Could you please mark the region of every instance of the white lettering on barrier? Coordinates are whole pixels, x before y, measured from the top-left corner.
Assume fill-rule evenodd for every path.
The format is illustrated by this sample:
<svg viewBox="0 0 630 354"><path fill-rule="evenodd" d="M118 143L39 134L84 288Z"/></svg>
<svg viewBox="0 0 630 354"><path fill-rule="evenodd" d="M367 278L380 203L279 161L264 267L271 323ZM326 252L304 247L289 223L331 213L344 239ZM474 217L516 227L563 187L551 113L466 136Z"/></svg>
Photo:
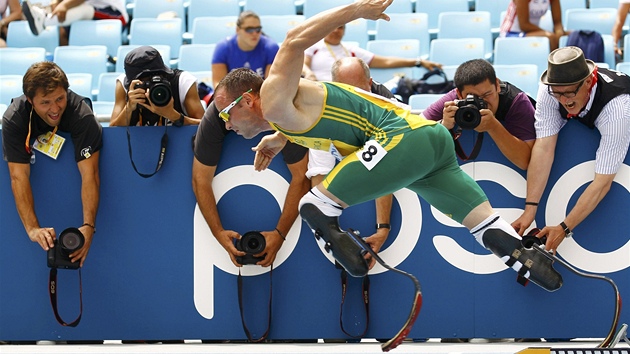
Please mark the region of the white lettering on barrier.
<svg viewBox="0 0 630 354"><path fill-rule="evenodd" d="M577 233L575 237L565 239L558 248L557 252L572 265L590 272L601 273L610 273L622 270L630 267L630 240L621 247L613 251L601 253L592 252L580 246L577 242L581 237L605 237L605 235L585 235ZM569 201L574 193L583 185L592 181L594 177L595 161L588 161L575 166L562 175L554 185L549 194L549 198L554 204L545 209L545 221L547 225L556 225L564 220ZM616 175L614 181L623 187L630 192L630 166L623 164Z"/></svg>
<svg viewBox="0 0 630 354"><path fill-rule="evenodd" d="M197 204L194 215L193 250L194 258L194 301L198 312L207 319L212 319L214 315L214 270L215 266L223 271L234 275L238 275L238 269L231 261L226 251L218 242L210 230ZM223 171L215 176L213 180L213 188L217 204L225 193L236 187L244 185L255 185L267 190L275 199L281 209L284 204L288 183L283 177L270 169L260 172L256 172L252 165L241 165ZM286 237L286 241L280 249L274 262L274 267L280 266L289 256L297 244L301 231L301 219L299 215ZM269 271L270 267L250 266L242 266L241 273L245 276L259 275ZM244 213L242 217L248 217Z"/></svg>
<svg viewBox="0 0 630 354"><path fill-rule="evenodd" d="M216 241L197 205L194 216L194 299L197 310L205 318L212 319L214 315L214 266L228 273L236 275L238 271L221 245ZM379 253L389 265L395 267L405 260L414 249L422 229L422 214L420 201L415 193L406 188L393 194L401 207L401 222L400 231L395 240L388 248ZM256 173L251 165L243 165L228 169L215 176L213 186L217 203L226 192L241 185L256 185L270 192L282 208L288 184L282 176L270 170ZM572 238L564 241L557 252L575 266L589 272L606 273L622 270L630 267L630 241L617 250L606 253L597 253L586 250ZM508 268L493 254L480 255L462 248L453 237L443 235L433 235L433 244L439 254L451 265L466 272L478 274L490 274L500 272ZM593 179L594 161L588 161L574 167L561 176L551 190L545 216L546 224L556 224L564 219L569 200L576 190ZM514 196L525 199L526 193L526 180L519 173L504 165L492 162L475 162L462 165L462 169L478 181L490 181L499 184ZM302 220L299 216L287 236L287 240L278 253L274 266L277 267L287 259L297 244L301 231ZM630 192L630 167L623 164L614 180ZM445 226L462 228L463 226L431 207L433 218ZM509 223L521 215L523 209L515 208L495 208ZM246 266L242 268L242 275L257 275L267 272L269 268ZM377 263L369 274L379 274L386 270ZM323 254L334 264L334 259L319 245Z"/></svg>
<svg viewBox="0 0 630 354"><path fill-rule="evenodd" d="M571 264L586 271L597 273L609 273L619 271L630 267L630 241L615 251L604 253L596 253L585 249L576 242L575 238L564 239L557 252ZM548 198L551 202L547 203L545 218L546 224L557 224L564 219L570 198L583 185L592 181L594 174L594 160L577 165L563 174L556 182L552 188ZM453 238L443 235L435 235L433 239L434 246L440 255L453 266L464 271L477 274L490 274L502 271L508 268L493 254L481 255L470 252L461 247ZM501 164L490 162L475 162L462 165L462 169L478 181L483 180L495 182L506 188L513 195L520 198L526 198L526 180L513 170ZM614 180L630 192L630 167L623 163ZM523 209L495 208L509 223L521 215ZM454 227L464 227L433 208L432 213L436 220L447 226ZM530 227L536 227L535 223Z"/></svg>

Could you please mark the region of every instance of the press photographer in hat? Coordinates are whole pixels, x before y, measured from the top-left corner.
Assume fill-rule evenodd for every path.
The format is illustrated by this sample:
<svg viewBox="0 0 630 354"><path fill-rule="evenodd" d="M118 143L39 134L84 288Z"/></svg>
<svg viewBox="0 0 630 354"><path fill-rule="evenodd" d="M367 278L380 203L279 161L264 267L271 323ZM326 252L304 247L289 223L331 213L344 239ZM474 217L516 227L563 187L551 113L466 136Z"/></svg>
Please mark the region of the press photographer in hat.
<svg viewBox="0 0 630 354"><path fill-rule="evenodd" d="M555 251L564 239L572 236L572 230L584 220L595 208L608 192L615 177L626 156L630 140L630 77L620 72L596 67L594 62L585 58L581 48L571 46L557 49L550 53L548 59L548 69L541 76L541 84L539 88L535 116L536 140L533 147L527 177L527 195L524 213L511 225L522 235L534 220L538 205L546 185L553 162L558 133L569 120L576 120L592 129L597 128L601 136L595 159L595 177L581 195L573 208L559 225L550 225L543 228L538 237L547 236L546 249Z"/></svg>
<svg viewBox="0 0 630 354"><path fill-rule="evenodd" d="M144 126L173 125L178 126L199 124L204 112L197 89L197 80L191 73L177 69L173 70L165 65L160 54L155 48L148 46L141 46L129 52L124 60L125 73L117 78L115 93L115 103L110 122L110 126Z"/></svg>

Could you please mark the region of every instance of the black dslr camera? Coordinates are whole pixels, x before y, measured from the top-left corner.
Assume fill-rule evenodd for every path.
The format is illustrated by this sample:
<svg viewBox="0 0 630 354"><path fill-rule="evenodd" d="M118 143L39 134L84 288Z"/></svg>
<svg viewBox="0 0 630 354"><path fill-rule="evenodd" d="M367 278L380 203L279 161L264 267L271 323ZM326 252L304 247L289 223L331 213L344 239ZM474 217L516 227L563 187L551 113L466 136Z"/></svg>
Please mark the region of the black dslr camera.
<svg viewBox="0 0 630 354"><path fill-rule="evenodd" d="M246 255L242 256L237 256L236 260L239 264L244 265L251 264L255 264L265 258L264 256L260 257L255 257L254 254L257 254L263 251L266 247L266 241L264 237L260 232L256 231L249 231L244 234L240 239L234 239L235 247L240 251L246 252Z"/></svg>
<svg viewBox="0 0 630 354"><path fill-rule="evenodd" d="M478 96L470 94L463 100L459 100L457 103L458 109L455 113L455 121L458 126L462 129L473 129L477 127L481 122L481 115L479 110L487 108L486 102Z"/></svg>
<svg viewBox="0 0 630 354"><path fill-rule="evenodd" d="M80 262L72 262L69 257L71 253L83 247L85 241L84 236L79 229L71 227L64 230L57 239L54 240L54 247L49 249L47 252L47 261L48 267L53 268L74 269L78 269L80 265Z"/></svg>
<svg viewBox="0 0 630 354"><path fill-rule="evenodd" d="M149 80L136 84L135 88L142 88L149 91L149 99L154 105L162 107L167 105L170 101L172 97L172 92L170 82L164 78L158 75L153 75Z"/></svg>

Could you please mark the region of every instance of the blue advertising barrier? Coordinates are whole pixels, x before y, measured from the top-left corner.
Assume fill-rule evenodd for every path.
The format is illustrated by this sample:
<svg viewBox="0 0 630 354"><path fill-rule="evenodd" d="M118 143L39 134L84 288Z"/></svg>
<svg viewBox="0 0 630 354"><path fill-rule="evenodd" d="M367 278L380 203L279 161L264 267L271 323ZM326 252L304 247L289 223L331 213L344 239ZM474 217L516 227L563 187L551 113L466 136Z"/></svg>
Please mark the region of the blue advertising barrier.
<svg viewBox="0 0 630 354"><path fill-rule="evenodd" d="M6 162L0 163L0 228L2 244L0 262L0 340L191 339L245 339L238 304L237 271L210 232L199 211L191 187L192 138L196 127L169 128L169 143L164 167L152 178L140 178L131 167L124 128L104 128L104 147L100 155L101 193L94 240L83 269L83 318L75 329L57 324L48 298L46 256L41 247L29 240L17 215ZM391 234L381 254L387 263L416 275L422 286L425 301L410 338L478 337L483 338L539 337L550 338L604 337L609 329L614 307L612 289L605 282L580 278L557 265L564 278L563 288L551 294L532 284L524 287L516 283L516 274L478 244L465 228L451 221L407 189L395 193ZM305 222L298 218L278 255L273 270L256 266L243 267L244 318L254 338L266 331L271 280L273 288L270 339L346 338L339 325L341 291L339 271L315 240ZM243 233L250 230L272 230L276 224L291 174L278 156L266 172L254 172L252 147L260 139L247 140L232 134L227 137L213 185L224 227ZM627 158L609 194L586 220L575 229L575 238L565 240L558 250L559 255L583 271L607 275L616 281L623 297L630 297L629 197L630 179ZM594 155L599 141L598 133L571 121L560 134L554 166L536 220L538 226L560 223L593 176ZM368 325L367 338L388 338L394 335L408 316L413 294L411 281L377 266L371 272L369 324L362 304L360 279L350 279L344 312L344 328L359 335ZM58 234L67 227L83 224L79 176L68 135L68 142L56 161L39 154L30 174L40 226L54 227ZM480 183L495 208L510 222L521 214L526 190L525 174L506 160L488 137L476 162L462 162L462 167ZM162 127L132 127L131 132L134 160L140 172L151 173L157 160ZM59 270L58 283L59 312L67 322L79 314L79 282L76 270ZM374 203L370 202L348 208L341 217L341 227L357 229L366 237L374 232ZM471 133L463 141L464 150L472 148ZM626 306L619 321L629 322L630 314Z"/></svg>

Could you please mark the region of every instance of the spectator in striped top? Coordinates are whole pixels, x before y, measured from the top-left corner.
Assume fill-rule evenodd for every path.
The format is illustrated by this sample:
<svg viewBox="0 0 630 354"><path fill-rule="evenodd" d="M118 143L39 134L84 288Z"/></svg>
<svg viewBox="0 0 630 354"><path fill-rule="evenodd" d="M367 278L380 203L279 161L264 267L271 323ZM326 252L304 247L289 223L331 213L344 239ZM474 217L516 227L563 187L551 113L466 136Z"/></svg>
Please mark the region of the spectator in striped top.
<svg viewBox="0 0 630 354"><path fill-rule="evenodd" d="M622 73L597 67L593 61L585 59L582 49L572 46L557 49L548 55L548 69L541 76L542 85L538 92L535 116L536 140L533 147L527 175L527 193L524 213L511 225L522 235L533 221L553 163L558 134L569 120L576 120L592 129L596 127L601 135L599 146L596 152L594 178L580 196L575 205L559 225L548 225L541 230L537 237L547 236L546 249L554 252L564 239L572 236L572 230L576 227L590 214L609 191L612 183L626 156L630 142L630 77Z"/></svg>
<svg viewBox="0 0 630 354"><path fill-rule="evenodd" d="M559 38L566 34L562 24L560 0L538 0L534 1L528 0L512 0L509 5L504 19L500 28L500 37L514 37L537 36L548 37L551 51L559 47ZM548 12L550 7L553 21L553 32L550 32L540 27L541 18Z"/></svg>

